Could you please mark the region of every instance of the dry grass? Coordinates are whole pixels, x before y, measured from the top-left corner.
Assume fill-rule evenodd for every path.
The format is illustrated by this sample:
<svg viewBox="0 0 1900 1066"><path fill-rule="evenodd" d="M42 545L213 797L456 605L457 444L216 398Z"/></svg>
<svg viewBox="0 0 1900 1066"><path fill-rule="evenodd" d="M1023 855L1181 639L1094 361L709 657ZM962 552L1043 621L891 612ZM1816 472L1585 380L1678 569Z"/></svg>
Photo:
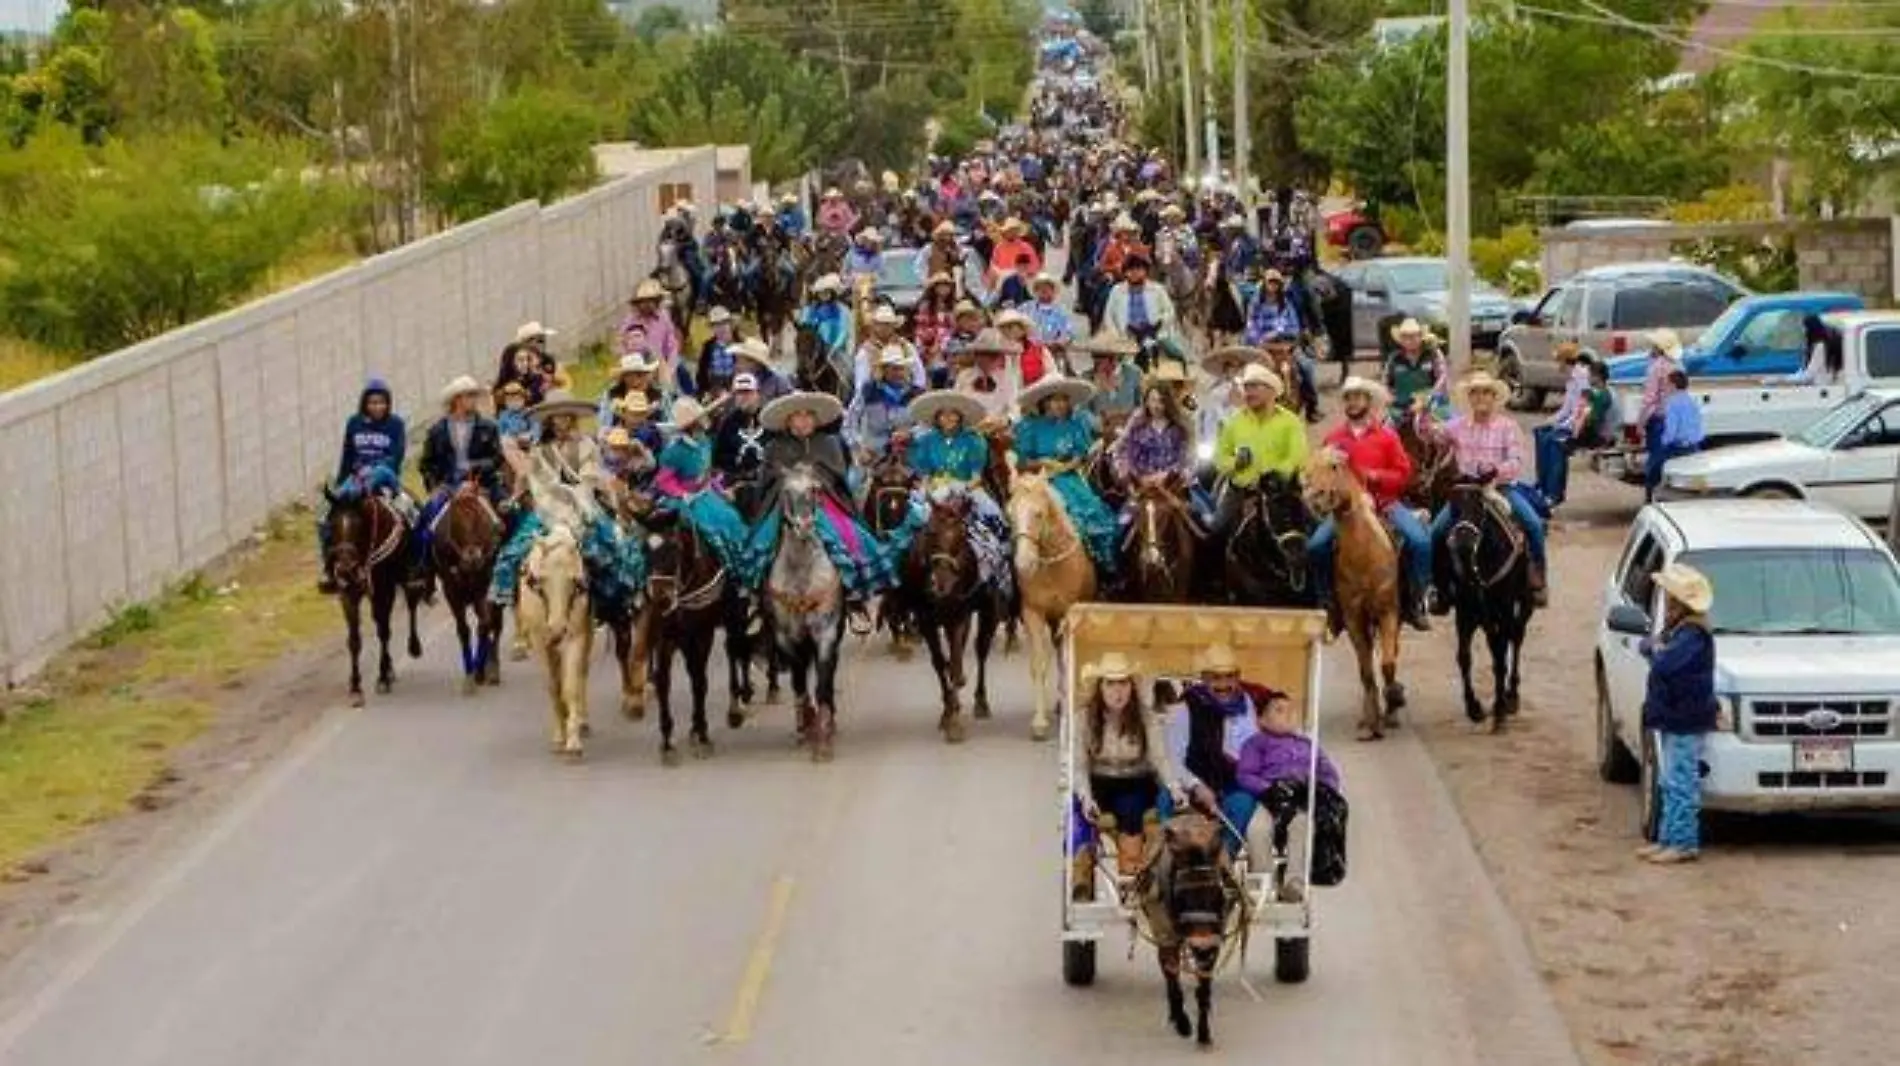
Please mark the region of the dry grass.
<svg viewBox="0 0 1900 1066"><path fill-rule="evenodd" d="M337 626L336 607L313 590L314 535L307 511L287 511L260 541L226 566L216 582L193 580L151 604L126 607L96 633L52 662L32 690L13 697L0 731L0 875L91 825L133 809L144 793L166 781L171 753L200 734L216 717L220 696L246 675L270 665Z"/></svg>
<svg viewBox="0 0 1900 1066"><path fill-rule="evenodd" d="M77 364L78 360L45 350L27 341L0 335L0 391L11 390L56 373Z"/></svg>

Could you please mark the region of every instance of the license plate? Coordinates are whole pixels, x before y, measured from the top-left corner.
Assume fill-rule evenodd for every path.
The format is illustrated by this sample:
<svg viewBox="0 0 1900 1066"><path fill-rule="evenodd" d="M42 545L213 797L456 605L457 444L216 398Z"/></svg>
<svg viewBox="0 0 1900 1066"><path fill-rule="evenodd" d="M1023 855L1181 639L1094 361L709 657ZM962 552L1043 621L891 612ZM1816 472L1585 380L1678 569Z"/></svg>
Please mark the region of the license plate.
<svg viewBox="0 0 1900 1066"><path fill-rule="evenodd" d="M1846 772L1853 769L1853 746L1851 741L1834 739L1795 740L1794 753L1794 771L1813 773Z"/></svg>

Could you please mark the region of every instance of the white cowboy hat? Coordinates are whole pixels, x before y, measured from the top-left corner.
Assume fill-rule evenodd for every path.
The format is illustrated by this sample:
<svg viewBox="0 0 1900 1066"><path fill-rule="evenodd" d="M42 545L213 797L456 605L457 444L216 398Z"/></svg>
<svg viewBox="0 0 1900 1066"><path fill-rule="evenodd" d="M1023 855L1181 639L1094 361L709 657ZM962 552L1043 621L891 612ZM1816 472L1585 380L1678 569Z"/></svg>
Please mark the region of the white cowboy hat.
<svg viewBox="0 0 1900 1066"><path fill-rule="evenodd" d="M756 338L745 338L732 346L731 351L737 356L751 359L763 365L769 363L772 357L770 349L760 340Z"/></svg>
<svg viewBox="0 0 1900 1066"><path fill-rule="evenodd" d="M1277 373L1260 363L1249 363L1242 371L1237 382L1244 387L1250 385L1265 385L1277 395L1284 395L1286 390L1284 381Z"/></svg>
<svg viewBox="0 0 1900 1066"><path fill-rule="evenodd" d="M811 286L811 293L816 294L826 292L842 292L844 287L841 277L835 273L828 273L818 278Z"/></svg>
<svg viewBox="0 0 1900 1066"><path fill-rule="evenodd" d="M1166 219L1181 219L1185 218L1185 212L1179 205L1170 203L1161 208L1159 213L1161 218Z"/></svg>
<svg viewBox="0 0 1900 1066"><path fill-rule="evenodd" d="M462 375L449 382L443 389L440 395L440 401L445 406L450 405L457 397L470 394L479 395L485 391L484 387L472 376Z"/></svg>
<svg viewBox="0 0 1900 1066"><path fill-rule="evenodd" d="M1032 281L1032 287L1039 288L1045 286L1060 287L1060 283L1058 279L1052 275L1046 272L1036 274Z"/></svg>
<svg viewBox="0 0 1900 1066"><path fill-rule="evenodd" d="M800 201L797 193L787 192L780 197L779 202L785 205L795 205Z"/></svg>
<svg viewBox="0 0 1900 1066"><path fill-rule="evenodd" d="M594 416L596 412L595 406L575 397L566 390L557 389L549 392L541 403L531 408L529 413L536 419L545 419L560 415L570 415L578 418Z"/></svg>
<svg viewBox="0 0 1900 1066"><path fill-rule="evenodd" d="M730 322L733 317L731 312L723 306L713 306L708 313L708 323L714 325Z"/></svg>
<svg viewBox="0 0 1900 1066"><path fill-rule="evenodd" d="M914 398L909 405L909 410L914 420L921 425L933 425L937 415L945 410L952 410L959 414L965 427L974 426L986 417L987 411L979 401L972 396L951 390L934 390Z"/></svg>
<svg viewBox="0 0 1900 1066"><path fill-rule="evenodd" d="M1391 397L1386 387L1377 381L1358 376L1350 376L1340 386L1339 393L1342 398L1354 393L1365 394L1374 406L1384 406L1390 403Z"/></svg>
<svg viewBox="0 0 1900 1066"><path fill-rule="evenodd" d="M659 364L648 359L645 354L637 351L623 356L617 364L616 375L631 373L655 373L659 368Z"/></svg>
<svg viewBox="0 0 1900 1066"><path fill-rule="evenodd" d="M1198 668L1201 673L1217 675L1240 673L1240 664L1234 649L1226 643L1217 643L1205 649L1198 657Z"/></svg>
<svg viewBox="0 0 1900 1066"><path fill-rule="evenodd" d="M1392 327L1390 332L1393 339L1398 340L1406 336L1417 336L1423 339L1429 339L1436 340L1436 336L1427 331L1417 319L1408 317Z"/></svg>
<svg viewBox="0 0 1900 1066"><path fill-rule="evenodd" d="M685 430L705 420L708 411L693 397L682 397L675 402L672 409L672 424L676 430Z"/></svg>
<svg viewBox="0 0 1900 1066"><path fill-rule="evenodd" d="M651 401L644 390L636 390L628 393L615 402L614 407L615 411L644 416L651 413L652 407Z"/></svg>
<svg viewBox="0 0 1900 1066"><path fill-rule="evenodd" d="M1051 373L1034 384L1022 390L1019 395L1019 406L1028 412L1038 409L1044 401L1058 394L1067 396L1073 405L1079 405L1093 396L1095 391L1092 385L1086 381Z"/></svg>
<svg viewBox="0 0 1900 1066"><path fill-rule="evenodd" d="M881 369L899 367L909 369L912 364L911 354L902 344L892 344L882 348L876 366Z"/></svg>
<svg viewBox="0 0 1900 1066"><path fill-rule="evenodd" d="M1701 571L1682 563L1671 563L1658 572L1653 582L1670 597L1681 603L1691 611L1698 614L1706 613L1712 605L1714 592L1711 582Z"/></svg>
<svg viewBox="0 0 1900 1066"><path fill-rule="evenodd" d="M767 203L760 206L754 213L757 219L762 220L776 220L778 213L775 207L771 203Z"/></svg>
<svg viewBox="0 0 1900 1066"><path fill-rule="evenodd" d="M1139 672L1137 666L1120 651L1108 651L1096 660L1083 666L1082 675L1085 682L1106 681L1130 681Z"/></svg>
<svg viewBox="0 0 1900 1066"><path fill-rule="evenodd" d="M994 326L981 330L968 346L968 350L974 353L1013 355L1020 354L1021 346L1007 339Z"/></svg>
<svg viewBox="0 0 1900 1066"><path fill-rule="evenodd" d="M1663 353L1671 361L1681 363L1684 348L1679 337L1675 330L1666 327L1653 330L1646 334L1646 339L1652 348Z"/></svg>
<svg viewBox="0 0 1900 1066"><path fill-rule="evenodd" d="M1210 374L1218 375L1230 362L1245 365L1265 361L1265 352L1259 348L1245 345L1228 345L1215 349L1200 360L1201 367Z"/></svg>
<svg viewBox="0 0 1900 1066"><path fill-rule="evenodd" d="M1131 356L1139 353L1141 347L1135 340L1117 332L1105 331L1091 336L1080 345L1083 350L1093 355Z"/></svg>
<svg viewBox="0 0 1900 1066"><path fill-rule="evenodd" d="M937 223L931 232L934 237L952 236L957 233L957 228L948 218Z"/></svg>
<svg viewBox="0 0 1900 1066"><path fill-rule="evenodd" d="M1134 231L1139 231L1140 227L1130 215L1125 212L1116 216L1112 224L1112 229L1125 232Z"/></svg>
<svg viewBox="0 0 1900 1066"><path fill-rule="evenodd" d="M902 325L903 320L893 307L880 304L870 316L869 321L874 324L897 326Z"/></svg>
<svg viewBox="0 0 1900 1066"><path fill-rule="evenodd" d="M539 321L530 321L518 327L515 333L515 342L520 343L539 338L551 337L557 335L558 331L544 327Z"/></svg>
<svg viewBox="0 0 1900 1066"><path fill-rule="evenodd" d="M822 195L821 199L836 199L844 197L842 191L834 186L826 188Z"/></svg>
<svg viewBox="0 0 1900 1066"><path fill-rule="evenodd" d="M882 244L883 239L882 233L870 227L866 227L858 232L855 236L855 240L859 242Z"/></svg>
<svg viewBox="0 0 1900 1066"><path fill-rule="evenodd" d="M818 426L836 421L843 413L843 407L836 397L826 393L800 391L783 396L767 404L760 414L760 424L769 431L778 432L786 431L791 415L802 411L812 414Z"/></svg>
<svg viewBox="0 0 1900 1066"><path fill-rule="evenodd" d="M1229 214L1220 223L1221 228L1236 229L1243 229L1247 226L1244 217L1239 214Z"/></svg>
<svg viewBox="0 0 1900 1066"><path fill-rule="evenodd" d="M1457 397L1461 403L1468 404L1471 395L1478 392L1486 392L1501 400L1508 399L1511 388L1504 382L1482 369L1473 372L1458 384L1456 388Z"/></svg>
<svg viewBox="0 0 1900 1066"><path fill-rule="evenodd" d="M993 323L998 328L1013 325L1031 329L1034 325L1028 317L1015 308L1009 308L997 315Z"/></svg>
<svg viewBox="0 0 1900 1066"><path fill-rule="evenodd" d="M1160 193L1151 188L1143 188L1137 192L1134 198L1136 203L1145 203L1161 198Z"/></svg>
<svg viewBox="0 0 1900 1066"><path fill-rule="evenodd" d="M631 302L639 302L664 299L666 295L664 287L656 280L650 278L640 282L636 287L631 298Z"/></svg>
<svg viewBox="0 0 1900 1066"><path fill-rule="evenodd" d="M956 303L953 309L953 315L958 317L968 314L982 315L984 310L974 302L966 297Z"/></svg>

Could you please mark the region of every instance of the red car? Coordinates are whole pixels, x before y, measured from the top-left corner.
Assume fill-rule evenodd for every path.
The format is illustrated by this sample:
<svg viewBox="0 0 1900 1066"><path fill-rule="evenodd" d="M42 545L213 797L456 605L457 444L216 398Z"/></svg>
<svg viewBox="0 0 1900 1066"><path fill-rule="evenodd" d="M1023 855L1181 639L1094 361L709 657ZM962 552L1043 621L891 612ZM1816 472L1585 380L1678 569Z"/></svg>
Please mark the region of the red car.
<svg viewBox="0 0 1900 1066"><path fill-rule="evenodd" d="M1390 237L1378 219L1360 207L1330 214L1325 217L1326 240L1329 245L1344 249L1354 259L1376 258Z"/></svg>

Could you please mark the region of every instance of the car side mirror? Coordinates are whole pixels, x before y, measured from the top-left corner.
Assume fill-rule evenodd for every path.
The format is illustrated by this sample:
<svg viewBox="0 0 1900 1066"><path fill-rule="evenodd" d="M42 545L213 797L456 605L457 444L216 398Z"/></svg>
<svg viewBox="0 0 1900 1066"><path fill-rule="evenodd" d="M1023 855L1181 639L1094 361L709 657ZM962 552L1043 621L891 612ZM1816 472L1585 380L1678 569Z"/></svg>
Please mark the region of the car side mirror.
<svg viewBox="0 0 1900 1066"><path fill-rule="evenodd" d="M1385 299L1389 297L1389 291L1383 287L1367 285L1361 289L1365 296L1372 299Z"/></svg>
<svg viewBox="0 0 1900 1066"><path fill-rule="evenodd" d="M1517 310L1512 313L1510 320L1514 325L1536 325L1536 317L1534 313L1526 310Z"/></svg>
<svg viewBox="0 0 1900 1066"><path fill-rule="evenodd" d="M1629 604L1618 603L1609 609L1606 619L1606 625L1611 631L1622 635L1637 636L1648 636L1650 628L1650 618L1642 609Z"/></svg>

